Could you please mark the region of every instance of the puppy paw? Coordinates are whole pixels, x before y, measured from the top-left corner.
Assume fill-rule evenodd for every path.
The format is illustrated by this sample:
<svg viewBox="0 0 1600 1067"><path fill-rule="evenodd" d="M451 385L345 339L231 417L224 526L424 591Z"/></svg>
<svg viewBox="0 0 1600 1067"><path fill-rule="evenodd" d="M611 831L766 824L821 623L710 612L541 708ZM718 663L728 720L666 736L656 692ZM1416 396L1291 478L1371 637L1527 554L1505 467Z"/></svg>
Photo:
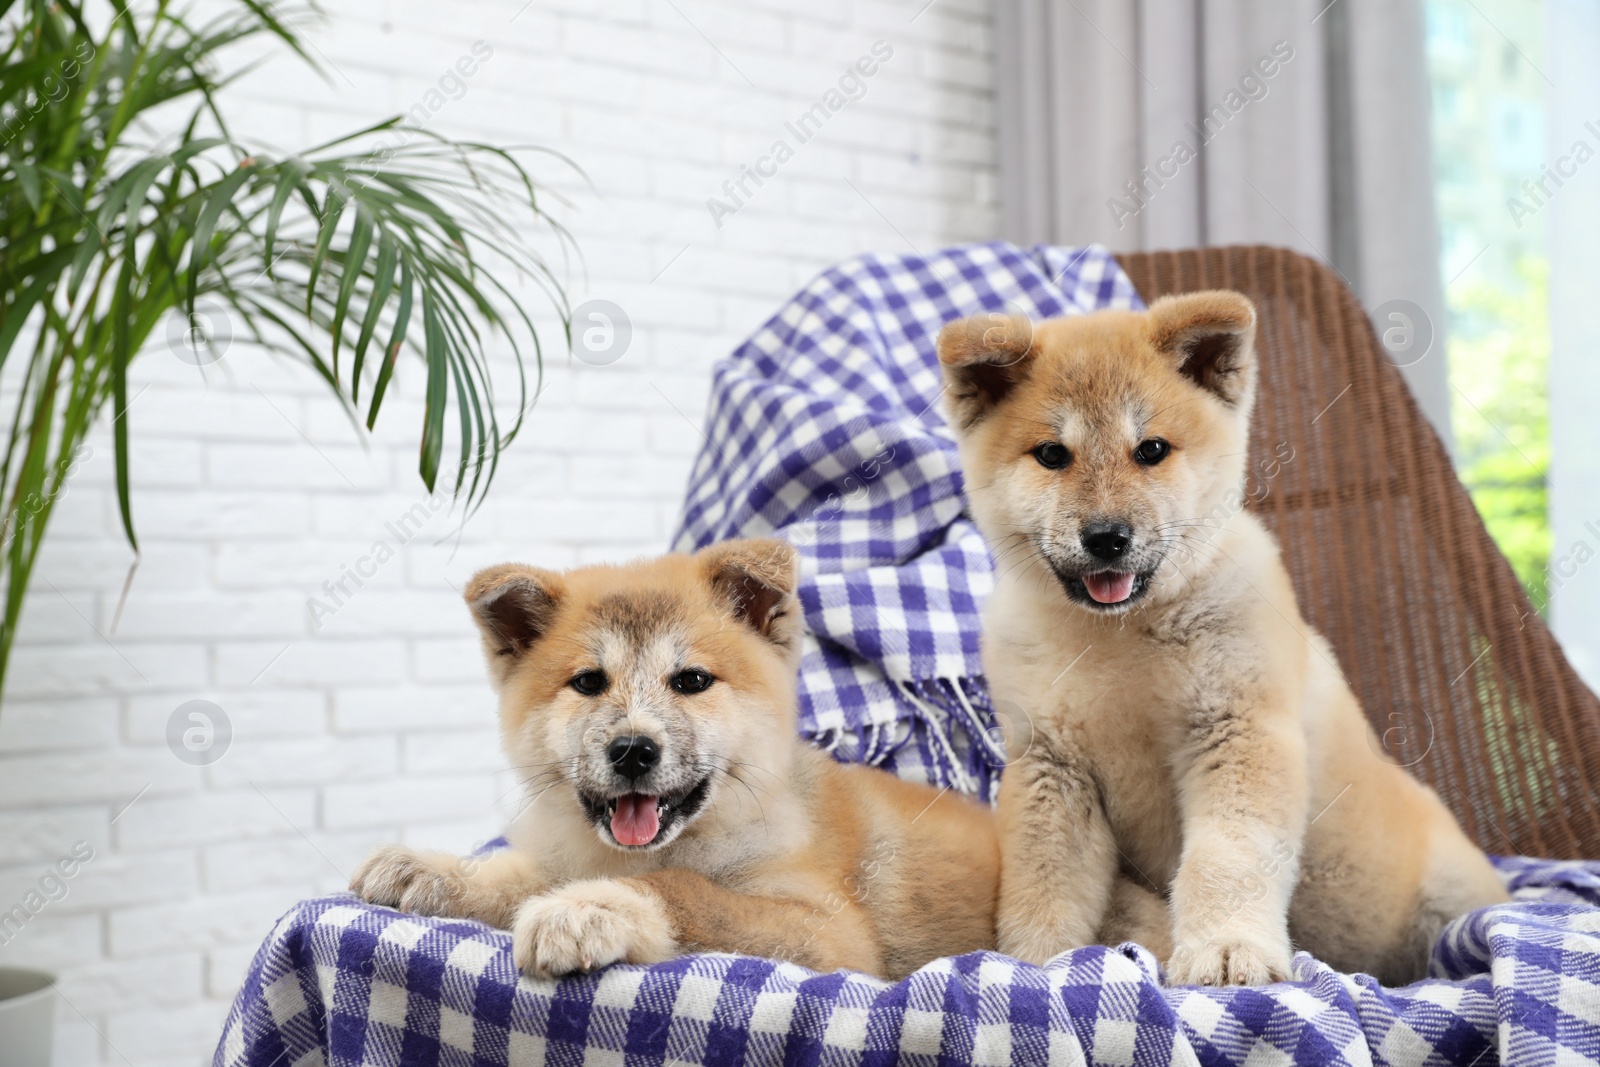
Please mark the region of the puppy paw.
<svg viewBox="0 0 1600 1067"><path fill-rule="evenodd" d="M1238 985L1262 985L1286 980L1290 977L1291 953L1287 944L1271 945L1240 939L1209 941L1197 944L1178 943L1166 965L1171 985L1196 985L1215 986Z"/></svg>
<svg viewBox="0 0 1600 1067"><path fill-rule="evenodd" d="M455 917L463 883L458 858L445 853L424 853L401 845L389 845L379 849L360 866L351 881L351 890L368 902L426 916Z"/></svg>
<svg viewBox="0 0 1600 1067"><path fill-rule="evenodd" d="M1039 966L1063 952L1097 943L1090 926L1073 918L1057 917L1052 921L1049 917L1034 915L1002 919L998 927L998 947L1001 952L1014 958Z"/></svg>
<svg viewBox="0 0 1600 1067"><path fill-rule="evenodd" d="M531 976L550 977L589 971L615 962L652 963L669 959L677 953L664 905L659 897L622 881L602 879L571 883L551 893L530 898L520 908L512 929L514 961L521 971Z"/></svg>

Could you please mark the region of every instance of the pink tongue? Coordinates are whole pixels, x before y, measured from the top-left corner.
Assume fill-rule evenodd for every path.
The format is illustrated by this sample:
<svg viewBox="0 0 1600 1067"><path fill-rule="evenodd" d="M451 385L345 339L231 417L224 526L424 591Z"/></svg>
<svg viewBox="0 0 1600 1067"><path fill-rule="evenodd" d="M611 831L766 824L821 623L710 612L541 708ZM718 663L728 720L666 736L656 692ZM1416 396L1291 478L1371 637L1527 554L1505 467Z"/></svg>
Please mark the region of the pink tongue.
<svg viewBox="0 0 1600 1067"><path fill-rule="evenodd" d="M1097 602L1104 604L1114 604L1126 600L1131 593L1134 577L1131 573L1108 572L1084 577L1083 581L1091 597Z"/></svg>
<svg viewBox="0 0 1600 1067"><path fill-rule="evenodd" d="M657 797L638 794L628 794L617 798L615 810L611 818L611 829L616 840L623 845L634 846L647 844L655 838L659 829Z"/></svg>

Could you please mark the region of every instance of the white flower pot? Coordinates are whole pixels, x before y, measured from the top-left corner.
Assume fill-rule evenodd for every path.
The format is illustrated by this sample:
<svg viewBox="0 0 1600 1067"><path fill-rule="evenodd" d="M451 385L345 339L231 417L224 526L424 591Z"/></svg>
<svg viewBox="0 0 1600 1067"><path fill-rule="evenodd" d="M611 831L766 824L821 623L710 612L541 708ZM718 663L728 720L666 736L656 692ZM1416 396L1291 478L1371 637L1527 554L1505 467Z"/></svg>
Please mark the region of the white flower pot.
<svg viewBox="0 0 1600 1067"><path fill-rule="evenodd" d="M0 968L0 1067L50 1067L56 1003L55 977L44 972L15 968Z"/></svg>

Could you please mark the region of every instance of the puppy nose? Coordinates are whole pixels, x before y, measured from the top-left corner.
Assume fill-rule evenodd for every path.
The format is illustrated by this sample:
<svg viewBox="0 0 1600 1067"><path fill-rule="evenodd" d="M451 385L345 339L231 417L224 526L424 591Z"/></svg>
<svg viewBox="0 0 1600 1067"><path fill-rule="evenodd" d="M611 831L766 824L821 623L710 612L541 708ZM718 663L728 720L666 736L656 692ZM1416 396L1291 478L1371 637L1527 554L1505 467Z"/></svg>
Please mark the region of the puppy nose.
<svg viewBox="0 0 1600 1067"><path fill-rule="evenodd" d="M625 735L613 739L607 746L607 758L614 769L624 777L635 780L650 771L659 761L660 753L657 743L645 735Z"/></svg>
<svg viewBox="0 0 1600 1067"><path fill-rule="evenodd" d="M1132 538L1133 531L1129 525L1119 522L1099 522L1085 525L1081 532L1081 541L1085 549L1096 558L1106 561L1115 560L1124 554Z"/></svg>

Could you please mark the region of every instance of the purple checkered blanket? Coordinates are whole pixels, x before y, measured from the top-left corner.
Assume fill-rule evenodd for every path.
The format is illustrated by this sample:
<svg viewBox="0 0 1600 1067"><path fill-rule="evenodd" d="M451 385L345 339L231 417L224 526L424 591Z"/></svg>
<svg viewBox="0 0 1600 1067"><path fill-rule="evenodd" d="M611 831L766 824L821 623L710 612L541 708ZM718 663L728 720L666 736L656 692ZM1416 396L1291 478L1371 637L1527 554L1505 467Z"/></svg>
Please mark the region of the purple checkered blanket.
<svg viewBox="0 0 1600 1067"><path fill-rule="evenodd" d="M1500 859L1519 902L1474 913L1451 924L1435 949L1430 980L1387 990L1365 975L1340 975L1302 952L1294 961L1294 981L1263 988L1167 988L1155 960L1139 946L1076 949L1039 968L990 952L940 959L895 984L848 972L817 974L793 965L730 955L694 955L651 967L621 965L557 982L518 978L507 933L472 922L419 918L338 895L302 903L279 922L260 949L226 1025L213 1067L528 1067L535 1064L687 1064L1128 1065L1386 1064L1473 1067L1594 1064L1600 1051L1600 864Z"/></svg>
<svg viewBox="0 0 1600 1067"><path fill-rule="evenodd" d="M414 917L340 895L302 903L279 922L254 960L215 1055L215 1067L397 1067L556 1064L1102 1064L1127 1066L1325 1063L1562 1065L1600 1062L1600 864L1500 859L1518 901L1457 919L1435 947L1431 979L1395 991L1297 955L1294 981L1263 988L1210 990L1166 987L1156 960L1138 946L1073 950L1040 969L990 952L935 961L900 983L721 954L693 955L654 967L620 966L554 983L518 978L507 933L475 923ZM989 309L1049 316L1138 303L1127 280L1104 250L978 245L921 257L865 257L825 273L800 293L717 370L705 451L694 469L680 549L727 537L775 533L797 543L806 559L801 597L810 634L802 669L802 729L843 759L877 763L903 776L990 796L1003 759L977 661L978 610L990 587L991 561L965 510L955 449L939 412L934 337L943 321Z"/></svg>

